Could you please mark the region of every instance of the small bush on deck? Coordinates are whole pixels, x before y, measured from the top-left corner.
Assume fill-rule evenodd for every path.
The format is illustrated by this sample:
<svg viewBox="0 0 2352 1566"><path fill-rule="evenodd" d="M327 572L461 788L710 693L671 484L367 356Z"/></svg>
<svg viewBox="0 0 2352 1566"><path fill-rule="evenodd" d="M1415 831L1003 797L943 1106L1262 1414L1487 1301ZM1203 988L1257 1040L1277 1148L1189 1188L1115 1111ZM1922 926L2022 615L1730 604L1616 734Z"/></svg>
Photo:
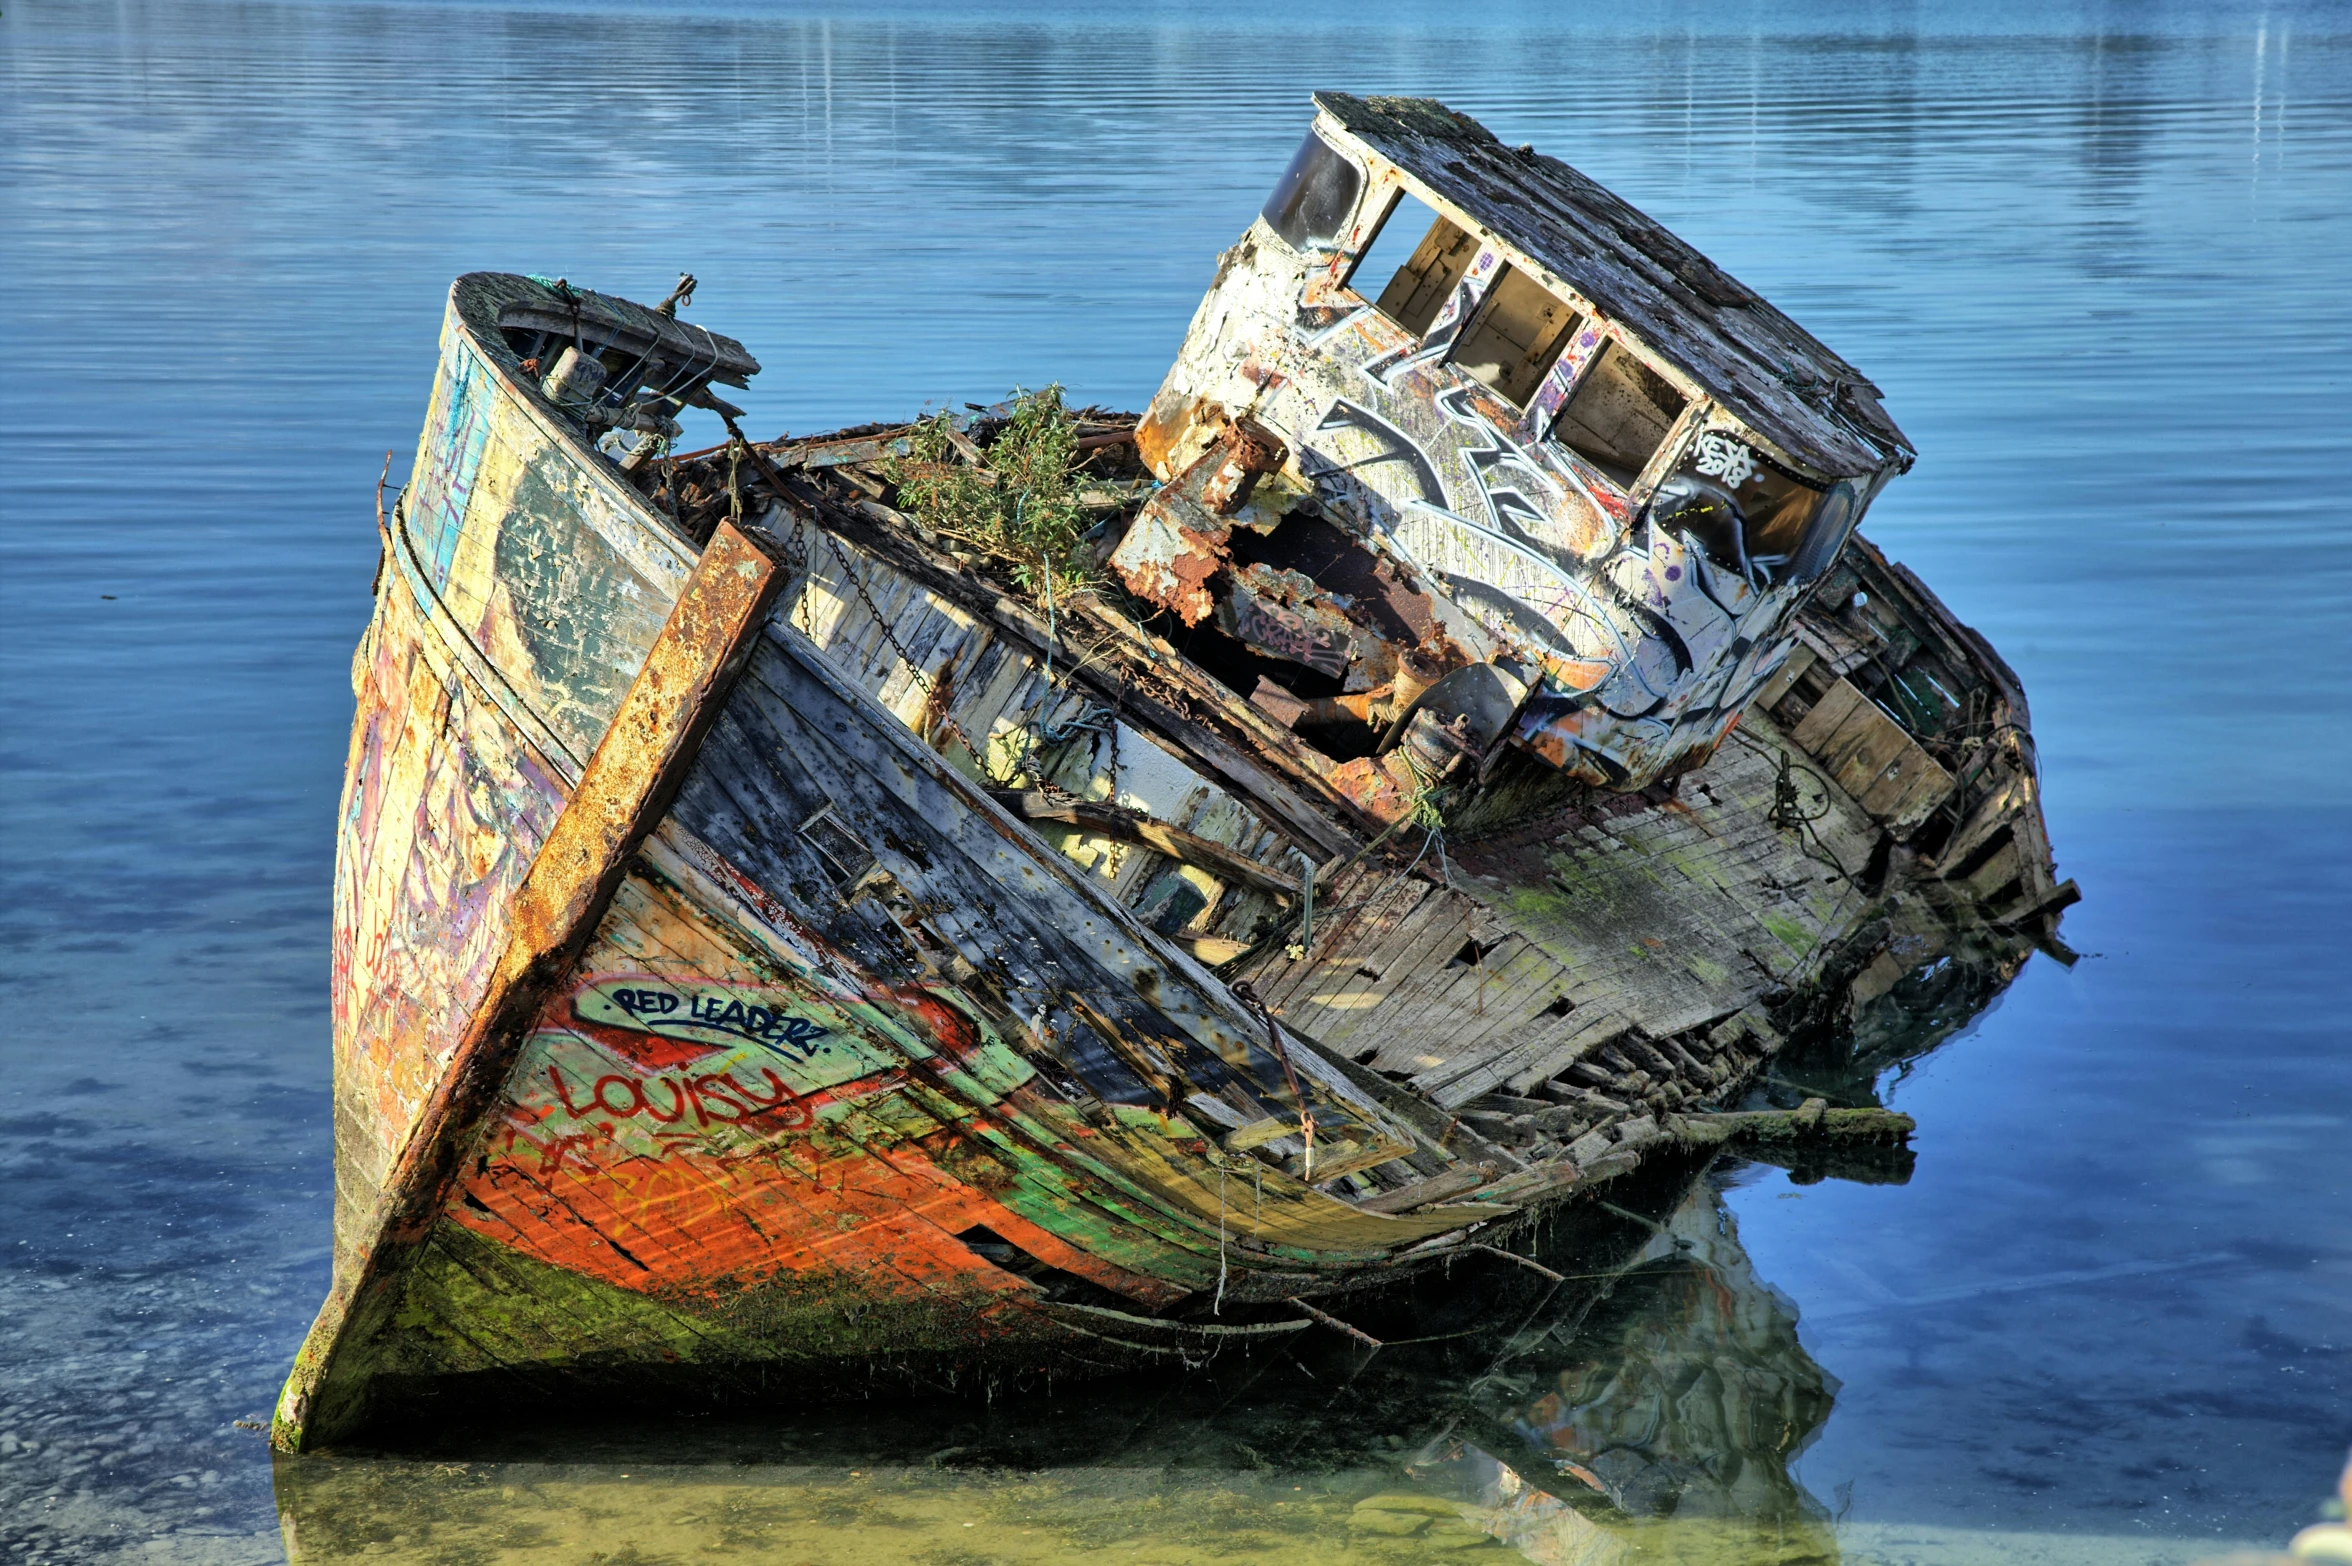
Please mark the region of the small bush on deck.
<svg viewBox="0 0 2352 1566"><path fill-rule="evenodd" d="M1086 557L1083 535L1092 522L1078 502L1076 428L1058 383L1034 392L1015 392L1010 417L983 450L988 467L976 469L959 458L946 413L917 424L905 456L886 465L886 475L897 488L897 507L932 530L1004 560L1017 586L1034 597L1064 600L1093 584L1095 574Z"/></svg>

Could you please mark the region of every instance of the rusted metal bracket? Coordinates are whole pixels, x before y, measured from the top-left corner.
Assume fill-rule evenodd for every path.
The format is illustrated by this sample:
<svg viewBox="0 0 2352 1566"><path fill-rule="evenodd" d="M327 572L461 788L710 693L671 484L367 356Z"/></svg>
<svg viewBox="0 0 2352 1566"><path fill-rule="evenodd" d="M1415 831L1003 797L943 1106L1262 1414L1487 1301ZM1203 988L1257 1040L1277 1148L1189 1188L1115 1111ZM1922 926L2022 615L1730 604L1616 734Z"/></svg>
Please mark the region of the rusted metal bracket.
<svg viewBox="0 0 2352 1566"><path fill-rule="evenodd" d="M360 1239L306 1338L276 1410L271 1439L280 1450L304 1451L355 1427L365 1416L371 1371L368 1350L398 1307L407 1265L433 1230L477 1131L503 1092L523 1041L550 995L566 979L622 883L630 859L661 819L739 673L785 575L777 563L732 526L722 522L675 602L664 626L543 844L509 910L507 942L483 996L415 1121L377 1197Z"/></svg>

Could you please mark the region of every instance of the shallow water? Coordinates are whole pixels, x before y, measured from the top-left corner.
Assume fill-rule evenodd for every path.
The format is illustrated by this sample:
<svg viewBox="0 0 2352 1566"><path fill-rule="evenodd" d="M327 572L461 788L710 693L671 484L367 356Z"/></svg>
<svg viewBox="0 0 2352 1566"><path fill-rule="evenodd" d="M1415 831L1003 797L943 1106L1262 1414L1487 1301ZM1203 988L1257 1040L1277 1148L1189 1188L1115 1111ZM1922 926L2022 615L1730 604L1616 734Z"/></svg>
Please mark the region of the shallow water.
<svg viewBox="0 0 2352 1566"><path fill-rule="evenodd" d="M16 1560L301 1559L886 1561L1527 1558L2163 1561L2284 1536L2308 1519L2352 1439L2352 1083L2344 1035L2352 882L2352 539L2341 499L2352 424L2352 28L2335 5L1633 6L1584 23L1562 5L1426 14L1377 3L1217 19L1183 8L501 8L35 2L0 13L0 440L0 1171L0 1537ZM447 281L476 267L541 271L644 297L697 272L696 318L744 339L768 366L747 400L760 431L817 429L1061 379L1079 400L1141 406L1211 272L1295 144L1312 85L1433 93L1575 162L1677 229L1869 371L1924 455L1867 526L2005 651L2032 693L2054 841L2088 897L2066 920L2078 967L2037 960L1971 1031L1880 1084L1921 1126L1908 1185L1802 1185L1760 1168L1695 1188L1603 1302L1532 1301L1525 1331L1351 1362L1330 1343L1172 1383L727 1423L606 1420L516 1428L500 1409L466 1411L429 1450L273 1467L256 1433L327 1274L326 937L332 818L374 547L370 491L389 447L396 481L421 418ZM1509 1484L1549 1534L1503 1516Z"/></svg>

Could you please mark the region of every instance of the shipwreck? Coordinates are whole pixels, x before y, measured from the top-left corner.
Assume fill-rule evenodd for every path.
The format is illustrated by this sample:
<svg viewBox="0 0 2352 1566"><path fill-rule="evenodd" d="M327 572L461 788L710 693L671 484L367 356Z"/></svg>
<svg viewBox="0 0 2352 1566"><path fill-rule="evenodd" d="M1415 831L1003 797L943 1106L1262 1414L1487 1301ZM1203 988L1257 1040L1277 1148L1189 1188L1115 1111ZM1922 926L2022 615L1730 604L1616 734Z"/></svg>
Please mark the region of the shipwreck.
<svg viewBox="0 0 2352 1566"><path fill-rule="evenodd" d="M1782 1150L1902 1136L1899 1117L1760 1092L1775 1058L1901 989L2004 981L2037 945L2064 956L2025 695L1995 651L1855 529L1914 453L1864 376L1730 276L1590 179L1431 101L1329 95L1263 212L1225 255L1164 383L1141 416L1064 408L1050 391L965 415L756 442L722 394L759 370L741 343L681 319L691 280L654 308L542 278L473 273L453 285L423 440L383 532L338 831L333 988L337 1181L334 1284L279 1402L275 1441L300 1451L437 1388L657 1381L753 1395L886 1368L919 1375L1080 1372L1350 1326L1347 1295L1442 1264L1515 1265L1510 1237L1658 1155L1759 1140ZM717 414L725 444L673 454L688 409Z"/></svg>

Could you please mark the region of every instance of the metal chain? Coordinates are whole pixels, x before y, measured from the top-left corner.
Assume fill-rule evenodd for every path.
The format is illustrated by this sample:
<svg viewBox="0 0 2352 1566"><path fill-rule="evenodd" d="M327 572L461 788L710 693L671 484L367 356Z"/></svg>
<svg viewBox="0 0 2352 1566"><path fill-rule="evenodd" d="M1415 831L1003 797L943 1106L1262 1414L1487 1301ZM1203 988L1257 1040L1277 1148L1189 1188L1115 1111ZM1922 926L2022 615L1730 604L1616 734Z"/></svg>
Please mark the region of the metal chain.
<svg viewBox="0 0 2352 1566"><path fill-rule="evenodd" d="M862 577L848 558L830 530L820 525L815 529L841 568L857 598L880 630L884 640L907 667L924 692L927 705L936 693L936 687L917 659L899 640L867 590ZM966 748L982 771L993 779L985 752L974 744L951 712L942 710L938 724Z"/></svg>

